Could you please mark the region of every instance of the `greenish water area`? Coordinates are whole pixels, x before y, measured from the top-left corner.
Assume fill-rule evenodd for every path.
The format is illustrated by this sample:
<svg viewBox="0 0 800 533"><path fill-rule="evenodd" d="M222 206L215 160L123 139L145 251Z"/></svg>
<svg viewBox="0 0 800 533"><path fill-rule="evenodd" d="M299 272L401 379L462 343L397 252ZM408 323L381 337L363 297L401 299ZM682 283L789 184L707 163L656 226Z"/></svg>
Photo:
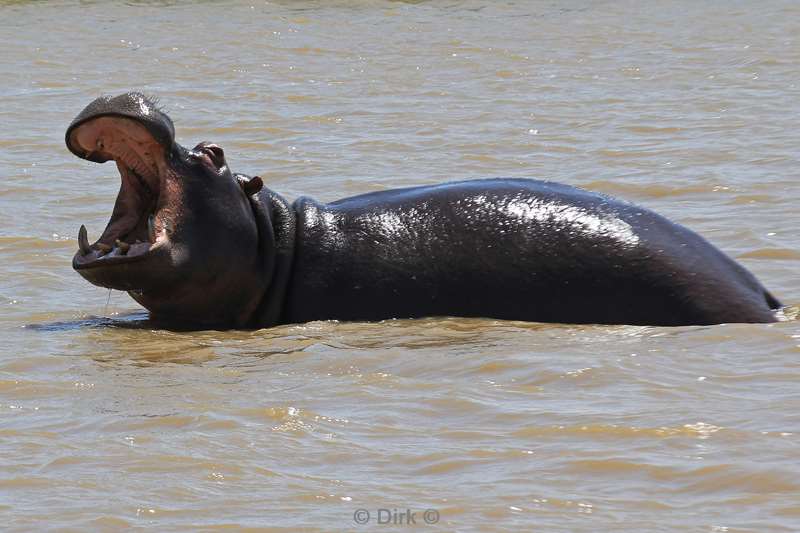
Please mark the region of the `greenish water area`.
<svg viewBox="0 0 800 533"><path fill-rule="evenodd" d="M153 529L159 531L259 528L277 531L427 530L436 531L800 531L800 329L794 316L800 303L800 209L800 4L790 1L630 2L346 1L334 2L0 2L0 337L0 522L11 531ZM690 227L747 267L789 308L782 323L675 328L539 324L480 319L438 318L361 323L318 322L254 331L169 331L149 326L146 312L125 293L92 287L70 268L81 223L96 239L108 221L120 183L114 163L99 165L75 158L64 146L64 132L71 119L96 96L131 90L154 94L175 122L178 142L191 147L204 139L221 145L233 171L260 175L268 187L291 199L307 194L323 202L365 192L462 179L504 176L549 179L625 198Z"/></svg>

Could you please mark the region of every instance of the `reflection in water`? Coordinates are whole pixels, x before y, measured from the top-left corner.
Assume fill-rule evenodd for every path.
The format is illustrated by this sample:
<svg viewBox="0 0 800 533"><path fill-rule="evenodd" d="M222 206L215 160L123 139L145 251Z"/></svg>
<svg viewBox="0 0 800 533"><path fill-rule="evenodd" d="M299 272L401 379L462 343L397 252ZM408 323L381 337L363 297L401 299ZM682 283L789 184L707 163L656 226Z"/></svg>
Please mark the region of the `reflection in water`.
<svg viewBox="0 0 800 533"><path fill-rule="evenodd" d="M145 329L149 329L152 325L149 319L149 314L145 311L139 311L113 317L88 316L81 319L68 320L45 323L36 323L28 324L24 327L35 331L50 332L63 332L88 328L103 328L107 327L114 328Z"/></svg>

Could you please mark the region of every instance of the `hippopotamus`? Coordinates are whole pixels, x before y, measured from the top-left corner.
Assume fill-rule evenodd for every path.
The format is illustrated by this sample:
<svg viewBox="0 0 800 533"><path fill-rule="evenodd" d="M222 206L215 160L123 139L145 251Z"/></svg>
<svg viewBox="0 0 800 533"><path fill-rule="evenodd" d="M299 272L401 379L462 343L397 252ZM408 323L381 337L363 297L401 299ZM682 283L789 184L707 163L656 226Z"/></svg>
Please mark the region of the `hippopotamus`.
<svg viewBox="0 0 800 533"><path fill-rule="evenodd" d="M149 311L152 319L197 328L258 328L320 320L377 321L385 319L442 316L475 317L557 323L673 326L773 322L781 305L751 273L694 232L642 207L603 194L553 182L528 179L480 179L372 192L324 204L304 196L292 202L264 187L261 177L232 172L220 145L204 141L189 150L176 142L173 122L154 100L138 92L96 99L78 114L66 131L66 147L80 158L99 163L114 160L122 180L111 218L99 239L90 245L84 225L80 229L72 267L91 284L126 291Z"/></svg>

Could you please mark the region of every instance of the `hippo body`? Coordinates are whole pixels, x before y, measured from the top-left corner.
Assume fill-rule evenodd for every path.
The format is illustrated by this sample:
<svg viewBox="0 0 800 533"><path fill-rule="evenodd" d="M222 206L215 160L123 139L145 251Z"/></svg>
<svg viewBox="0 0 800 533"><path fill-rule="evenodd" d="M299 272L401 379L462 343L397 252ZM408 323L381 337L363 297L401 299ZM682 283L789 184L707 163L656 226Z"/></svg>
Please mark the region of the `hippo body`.
<svg viewBox="0 0 800 533"><path fill-rule="evenodd" d="M669 325L774 321L771 307L779 305L750 273L696 234L648 210L604 195L556 183L524 179L485 179L376 192L324 204L303 197L294 203L297 223L292 277L287 291L283 322L335 319L346 320L376 320L396 317L461 316L547 322Z"/></svg>
<svg viewBox="0 0 800 533"><path fill-rule="evenodd" d="M264 186L260 178L230 172L221 147L203 142L190 151L175 143L173 122L148 99L139 92L95 100L78 116L66 131L67 145L76 155L97 162L115 160L123 180L111 220L99 240L90 245L82 226L73 267L91 283L127 291L157 319L195 327L254 328L316 320L373 320L435 316L461 316L547 322L660 325L669 326L731 322L773 322L780 304L750 273L697 234L649 210L602 194L552 182L524 179L484 179L374 192L325 204L303 197L292 204Z"/></svg>

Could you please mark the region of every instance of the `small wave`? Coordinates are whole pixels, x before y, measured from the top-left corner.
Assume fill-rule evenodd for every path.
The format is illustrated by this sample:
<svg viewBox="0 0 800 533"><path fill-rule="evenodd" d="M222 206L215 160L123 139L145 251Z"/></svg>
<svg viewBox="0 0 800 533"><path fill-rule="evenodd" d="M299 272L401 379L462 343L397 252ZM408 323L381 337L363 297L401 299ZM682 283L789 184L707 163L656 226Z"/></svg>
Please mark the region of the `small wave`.
<svg viewBox="0 0 800 533"><path fill-rule="evenodd" d="M638 184L604 180L594 180L582 185L584 188L612 195L647 197L657 198L714 193L720 191L719 187L711 185L696 184L692 185L678 185L672 186L660 184Z"/></svg>
<svg viewBox="0 0 800 533"><path fill-rule="evenodd" d="M739 259L767 259L790 260L800 260L800 251L783 248L762 248L743 253L738 256Z"/></svg>

